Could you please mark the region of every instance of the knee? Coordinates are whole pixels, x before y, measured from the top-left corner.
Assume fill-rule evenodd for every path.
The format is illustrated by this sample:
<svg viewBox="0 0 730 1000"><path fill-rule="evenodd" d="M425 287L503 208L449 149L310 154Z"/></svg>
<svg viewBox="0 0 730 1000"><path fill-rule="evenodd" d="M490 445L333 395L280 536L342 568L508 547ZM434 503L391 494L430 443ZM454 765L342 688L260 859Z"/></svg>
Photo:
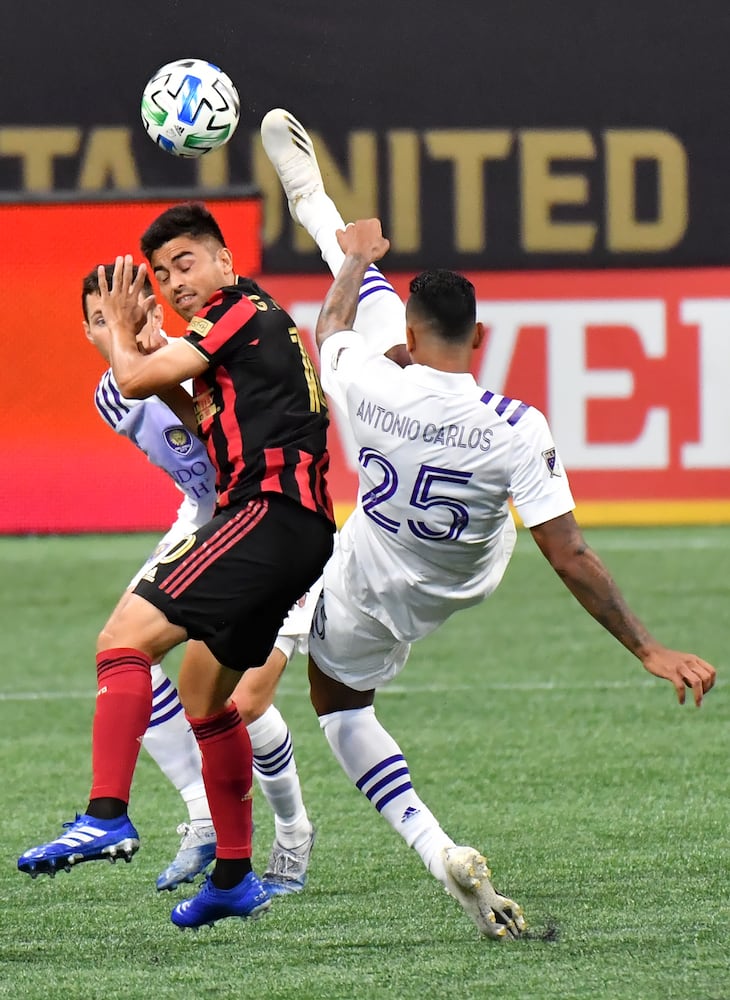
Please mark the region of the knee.
<svg viewBox="0 0 730 1000"><path fill-rule="evenodd" d="M328 715L338 712L364 708L373 705L375 690L358 691L335 680L322 672L310 655L308 672L310 684L310 700L318 716Z"/></svg>

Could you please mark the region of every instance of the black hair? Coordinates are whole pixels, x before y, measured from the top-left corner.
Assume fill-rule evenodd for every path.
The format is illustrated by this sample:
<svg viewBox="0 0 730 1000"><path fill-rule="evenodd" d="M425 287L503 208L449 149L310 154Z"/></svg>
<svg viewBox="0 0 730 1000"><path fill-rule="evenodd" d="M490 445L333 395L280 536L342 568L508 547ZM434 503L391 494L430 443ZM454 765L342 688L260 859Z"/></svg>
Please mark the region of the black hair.
<svg viewBox="0 0 730 1000"><path fill-rule="evenodd" d="M174 238L185 235L195 238L211 237L222 246L226 245L221 229L212 214L202 202L188 202L170 207L154 220L141 236L141 251L149 261L152 253Z"/></svg>
<svg viewBox="0 0 730 1000"><path fill-rule="evenodd" d="M445 269L435 269L422 272L411 280L409 288L410 292L409 307L415 307L420 316L445 340L453 342L464 341L472 333L476 320L476 307L475 290L473 284L461 274Z"/></svg>
<svg viewBox="0 0 730 1000"><path fill-rule="evenodd" d="M82 287L82 308L85 320L88 322L89 318L87 311L86 296L100 293L98 274L98 268L95 268L83 278ZM113 282L114 264L104 264L104 269L108 288L111 287ZM147 275L144 282L143 289L146 295L152 295L154 290L150 280L149 275ZM138 272L138 265L133 265L133 280Z"/></svg>

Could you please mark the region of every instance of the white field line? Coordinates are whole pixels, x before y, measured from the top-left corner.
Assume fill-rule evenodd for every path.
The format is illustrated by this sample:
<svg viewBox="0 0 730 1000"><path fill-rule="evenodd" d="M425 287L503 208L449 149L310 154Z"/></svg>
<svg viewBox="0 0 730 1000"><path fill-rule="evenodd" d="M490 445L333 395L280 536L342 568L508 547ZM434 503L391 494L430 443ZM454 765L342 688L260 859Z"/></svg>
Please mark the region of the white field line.
<svg viewBox="0 0 730 1000"><path fill-rule="evenodd" d="M540 682L508 683L498 683L480 682L479 686L481 690L526 692L534 691L618 690L652 686L657 682L649 678L638 678L633 680L617 681L602 681L574 683L548 681ZM6 702L74 700L91 700L96 696L96 691L86 691L8 692L0 692L0 702ZM378 692L378 697L407 694L430 694L439 695L473 691L473 685L417 685L390 684ZM276 694L285 697L301 697L304 691L282 686Z"/></svg>

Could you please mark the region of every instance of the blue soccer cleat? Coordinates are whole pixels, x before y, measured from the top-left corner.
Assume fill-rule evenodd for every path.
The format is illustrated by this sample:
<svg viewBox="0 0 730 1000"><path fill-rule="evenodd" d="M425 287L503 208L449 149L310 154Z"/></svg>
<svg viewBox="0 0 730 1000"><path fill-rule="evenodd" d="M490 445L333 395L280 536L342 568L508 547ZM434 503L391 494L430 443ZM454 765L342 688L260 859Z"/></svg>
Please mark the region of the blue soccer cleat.
<svg viewBox="0 0 730 1000"><path fill-rule="evenodd" d="M192 821L194 822L180 824L176 831L183 836L176 856L170 864L159 876L156 883L158 891L173 890L183 883L190 883L215 860L216 844L216 832L211 822Z"/></svg>
<svg viewBox="0 0 730 1000"><path fill-rule="evenodd" d="M53 878L58 870L70 871L72 866L84 862L98 860L108 860L113 863L121 856L128 863L140 845L138 833L126 815L110 820L104 820L78 813L75 820L63 824L68 831L55 840L28 850L18 860L18 869L34 878L41 874L47 874Z"/></svg>
<svg viewBox="0 0 730 1000"><path fill-rule="evenodd" d="M211 877L207 876L203 885L197 895L180 903L172 910L171 919L174 924L182 929L196 929L204 925L212 926L217 921L228 917L251 918L255 919L265 913L271 905L271 901L261 882L254 872L249 872L239 884L228 890L219 889L213 885Z"/></svg>

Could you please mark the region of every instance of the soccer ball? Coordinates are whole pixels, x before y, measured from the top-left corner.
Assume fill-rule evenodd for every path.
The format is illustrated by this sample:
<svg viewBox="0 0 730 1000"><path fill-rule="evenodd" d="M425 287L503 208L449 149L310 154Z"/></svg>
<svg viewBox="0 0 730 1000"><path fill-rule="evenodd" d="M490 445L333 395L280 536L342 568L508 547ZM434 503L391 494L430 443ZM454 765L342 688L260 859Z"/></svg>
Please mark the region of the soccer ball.
<svg viewBox="0 0 730 1000"><path fill-rule="evenodd" d="M236 88L229 77L216 65L200 59L180 59L163 66L152 76L142 92L141 117L148 135L165 151L179 157L197 158L224 145L232 136L239 121L240 101Z"/></svg>

